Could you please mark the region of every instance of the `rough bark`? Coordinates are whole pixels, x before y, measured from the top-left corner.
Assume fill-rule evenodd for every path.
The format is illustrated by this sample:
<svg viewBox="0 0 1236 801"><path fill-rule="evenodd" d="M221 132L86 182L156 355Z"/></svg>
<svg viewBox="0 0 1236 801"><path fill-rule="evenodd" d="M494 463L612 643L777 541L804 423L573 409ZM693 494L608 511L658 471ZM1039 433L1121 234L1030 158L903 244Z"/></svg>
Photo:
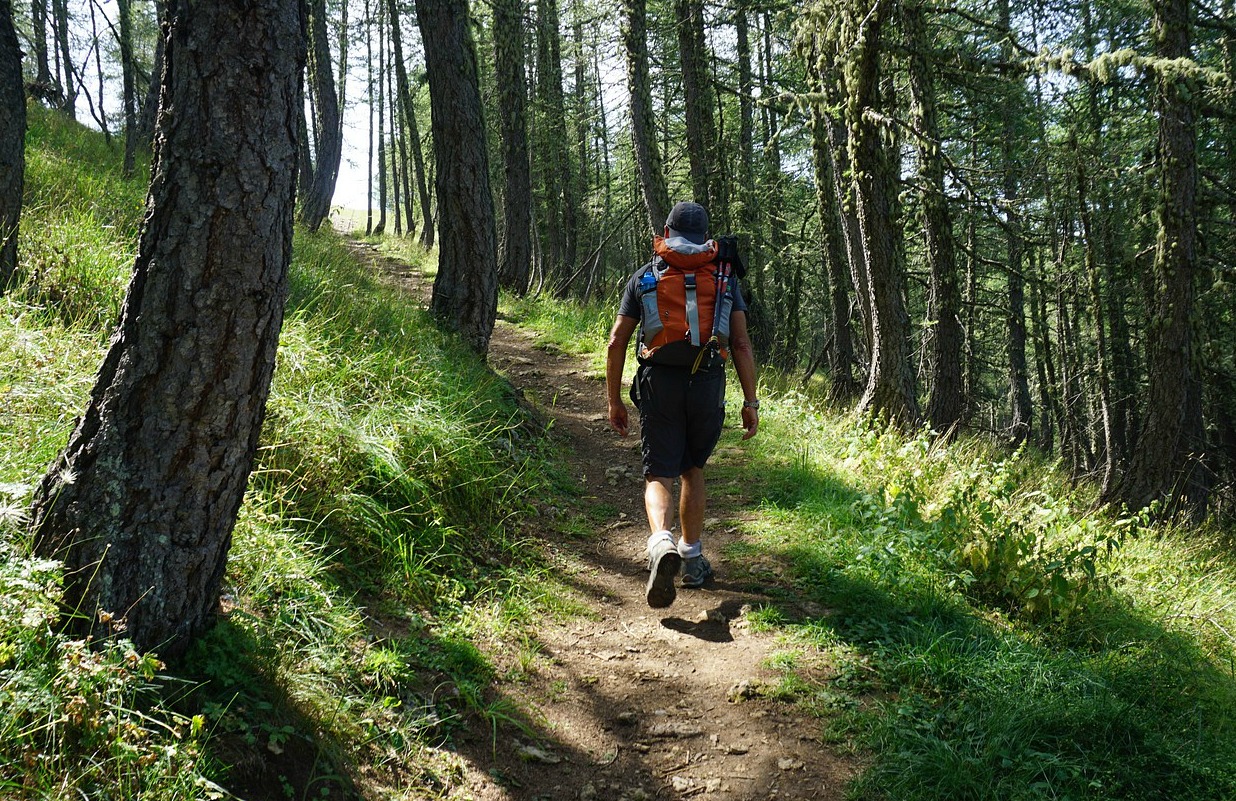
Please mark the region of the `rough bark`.
<svg viewBox="0 0 1236 801"><path fill-rule="evenodd" d="M74 632L104 636L115 629L98 617L104 611L125 619L124 634L140 648L176 655L207 625L216 606L232 532L256 448L275 359L291 253L299 107L304 56L304 20L297 0L233 0L211 3L174 0L147 216L120 321L85 411L67 445L37 488L30 522L37 552L66 563L65 605L76 614L66 623Z"/></svg>
<svg viewBox="0 0 1236 801"><path fill-rule="evenodd" d="M26 103L22 78L21 52L13 22L12 0L0 0L0 293L4 292L11 283L18 265L18 235L24 183L24 142L26 130Z"/></svg>
<svg viewBox="0 0 1236 801"><path fill-rule="evenodd" d="M500 130L503 174L503 233L499 254L499 278L503 287L519 295L527 291L531 268L531 180L527 132L526 89L523 11L521 0L495 0L493 5L495 64L501 122Z"/></svg>
<svg viewBox="0 0 1236 801"><path fill-rule="evenodd" d="M962 391L962 351L964 336L960 321L960 300L952 223L945 193L944 168L939 141L939 131L930 43L919 2L905 2L902 6L902 20L909 51L908 62L911 99L911 121L920 134L916 142L922 221L929 278L928 306L930 385L927 408L927 421L937 432L953 431L961 421L964 410Z"/></svg>
<svg viewBox="0 0 1236 801"><path fill-rule="evenodd" d="M920 419L910 347L910 322L904 301L905 285L904 265L899 245L897 198L897 162L890 131L867 118L868 112L881 108L880 74L881 38L890 13L888 3L877 4L871 11L847 69L847 84L850 90L847 107L852 167L855 175L858 214L870 283L873 338L868 382L859 406L860 410L908 426L917 425Z"/></svg>
<svg viewBox="0 0 1236 801"><path fill-rule="evenodd" d="M497 277L494 213L490 190L483 107L479 89L475 47L469 27L467 0L418 0L416 11L425 51L430 88L439 220L439 271L434 283L431 312L452 327L478 352L485 353L496 317Z"/></svg>
<svg viewBox="0 0 1236 801"><path fill-rule="evenodd" d="M309 13L308 83L314 113L313 118L314 163L312 180L300 204L300 217L308 229L317 230L329 215L331 202L338 176L342 151L339 102L335 82L328 37L326 0L309 0Z"/></svg>
<svg viewBox="0 0 1236 801"><path fill-rule="evenodd" d="M1201 387L1193 337L1194 282L1197 269L1197 139L1194 100L1200 94L1194 80L1169 68L1155 71L1155 93L1158 121L1157 167L1158 173L1158 198L1155 213L1158 232L1151 278L1154 293L1147 333L1148 382L1144 423L1126 473L1106 499L1140 509L1155 501L1163 501L1165 514L1186 513L1196 518L1204 515L1210 490L1210 474L1202 459L1205 435L1201 402ZM1191 56L1191 29L1188 0L1155 0L1153 25L1156 55L1163 60L1186 59Z"/></svg>
<svg viewBox="0 0 1236 801"><path fill-rule="evenodd" d="M651 233L661 234L670 208L669 197L663 172L651 95L648 61L646 5L644 0L622 0L622 31L627 68L628 84L631 101L631 125L634 153L640 186Z"/></svg>
<svg viewBox="0 0 1236 801"><path fill-rule="evenodd" d="M158 105L160 79L164 62L165 27L167 20L167 0L155 0L154 4L157 24L155 51L148 85L143 89L144 95L140 108L137 125L138 130L137 139L145 148L149 148L153 138Z"/></svg>

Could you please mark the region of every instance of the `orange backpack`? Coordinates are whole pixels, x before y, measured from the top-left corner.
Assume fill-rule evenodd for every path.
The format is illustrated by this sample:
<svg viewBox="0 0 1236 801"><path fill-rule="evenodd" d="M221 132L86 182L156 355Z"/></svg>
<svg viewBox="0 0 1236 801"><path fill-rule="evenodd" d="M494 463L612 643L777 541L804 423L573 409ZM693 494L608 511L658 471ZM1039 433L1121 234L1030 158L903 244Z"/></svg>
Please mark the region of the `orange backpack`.
<svg viewBox="0 0 1236 801"><path fill-rule="evenodd" d="M717 262L717 246L715 242L699 253L684 255L669 248L661 236L654 239L654 258L639 278L642 336L639 359L644 362L699 368L707 350L723 359L727 358L730 316L733 300L729 284L729 264Z"/></svg>

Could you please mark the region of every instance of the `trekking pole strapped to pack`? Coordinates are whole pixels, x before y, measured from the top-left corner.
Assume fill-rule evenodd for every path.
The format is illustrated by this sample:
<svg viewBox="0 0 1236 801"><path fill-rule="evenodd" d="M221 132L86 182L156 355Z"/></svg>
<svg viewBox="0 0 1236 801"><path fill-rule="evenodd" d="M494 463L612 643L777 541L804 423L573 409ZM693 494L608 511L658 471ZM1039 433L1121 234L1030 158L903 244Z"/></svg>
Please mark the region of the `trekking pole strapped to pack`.
<svg viewBox="0 0 1236 801"><path fill-rule="evenodd" d="M637 279L642 324L639 354L641 362L687 367L695 372L703 368L711 369L726 359L730 329L730 317L734 302L732 275L742 275L736 251L735 238L731 236L696 244L677 239L654 238L654 257Z"/></svg>

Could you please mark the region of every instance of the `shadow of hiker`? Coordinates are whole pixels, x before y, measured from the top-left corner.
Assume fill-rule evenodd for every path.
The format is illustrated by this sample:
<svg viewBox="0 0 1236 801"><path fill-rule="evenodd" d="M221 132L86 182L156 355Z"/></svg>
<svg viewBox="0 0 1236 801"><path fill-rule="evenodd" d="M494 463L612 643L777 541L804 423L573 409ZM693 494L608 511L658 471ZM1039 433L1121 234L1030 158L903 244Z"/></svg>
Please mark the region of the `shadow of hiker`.
<svg viewBox="0 0 1236 801"><path fill-rule="evenodd" d="M704 612L702 620L687 620L676 617L668 617L661 620L661 626L679 633L695 637L702 640L715 643L727 643L735 641L728 622L742 614L742 601L738 599L730 599Z"/></svg>

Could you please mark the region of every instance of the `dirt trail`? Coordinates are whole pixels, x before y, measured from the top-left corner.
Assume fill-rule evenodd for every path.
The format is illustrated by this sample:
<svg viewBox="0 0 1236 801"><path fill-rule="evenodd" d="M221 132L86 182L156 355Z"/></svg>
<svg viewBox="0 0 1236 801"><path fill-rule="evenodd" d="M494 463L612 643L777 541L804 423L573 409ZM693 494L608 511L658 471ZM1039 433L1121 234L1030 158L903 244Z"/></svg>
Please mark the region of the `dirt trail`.
<svg viewBox="0 0 1236 801"><path fill-rule="evenodd" d="M852 759L832 752L820 742L820 721L801 716L792 706L760 697L757 688L776 677L763 663L779 647L774 635L752 632L744 612L765 599L728 584L724 544L741 537L748 501L713 484L704 545L718 575L703 590L681 590L670 609L651 610L644 601L646 524L643 514L637 428L625 441L611 432L606 424L603 382L587 376L582 360L534 348L531 335L500 319L492 338L489 360L553 425L550 433L570 449L570 467L602 521L594 537L552 541L551 549L568 579L587 598L592 618L547 624L536 632L538 657L525 682L504 684L497 689L531 713L537 738L511 730L481 733L456 748L467 764L453 797L485 799L623 800L654 799L839 799L857 768ZM416 273L365 251L378 269L392 276L424 303L431 287ZM714 455L715 464L741 463L742 449L730 446Z"/></svg>

